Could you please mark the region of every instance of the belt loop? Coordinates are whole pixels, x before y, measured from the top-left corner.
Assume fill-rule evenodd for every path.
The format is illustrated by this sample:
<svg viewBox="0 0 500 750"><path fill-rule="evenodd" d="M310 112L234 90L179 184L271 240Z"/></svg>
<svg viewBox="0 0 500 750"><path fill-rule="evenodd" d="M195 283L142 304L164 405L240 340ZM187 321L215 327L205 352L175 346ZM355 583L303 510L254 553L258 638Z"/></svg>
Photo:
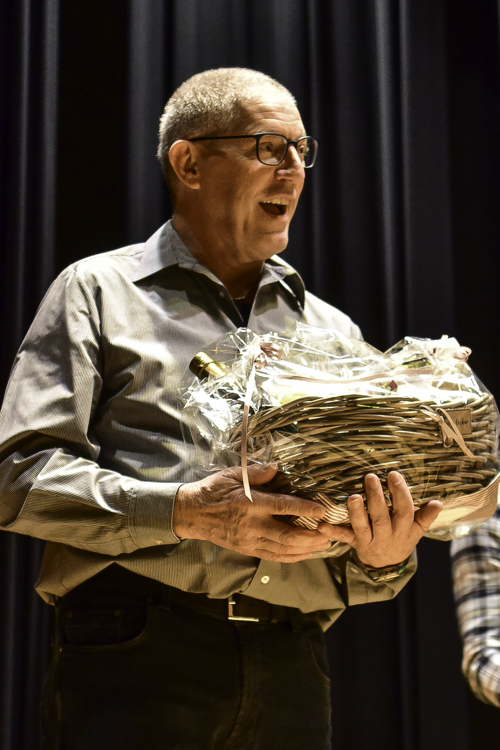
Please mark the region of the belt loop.
<svg viewBox="0 0 500 750"><path fill-rule="evenodd" d="M291 608L290 613L290 620L291 628L292 632L297 633L301 631L303 627L304 621L304 617L300 610Z"/></svg>
<svg viewBox="0 0 500 750"><path fill-rule="evenodd" d="M160 587L160 594L157 601L157 605L159 609L167 610L167 611L171 609L172 589L171 587L165 584Z"/></svg>

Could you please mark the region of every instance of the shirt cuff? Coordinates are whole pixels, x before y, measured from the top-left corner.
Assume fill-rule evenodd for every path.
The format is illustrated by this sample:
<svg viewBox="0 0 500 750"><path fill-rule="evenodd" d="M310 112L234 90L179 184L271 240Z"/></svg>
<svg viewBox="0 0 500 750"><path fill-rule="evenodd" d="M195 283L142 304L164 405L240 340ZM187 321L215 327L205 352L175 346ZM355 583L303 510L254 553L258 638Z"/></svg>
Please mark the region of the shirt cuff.
<svg viewBox="0 0 500 750"><path fill-rule="evenodd" d="M177 492L182 483L163 483L142 481L135 484L130 505L130 513L129 530L132 538L139 548L144 548L153 546L177 544L181 541L173 531L173 515L174 503Z"/></svg>
<svg viewBox="0 0 500 750"><path fill-rule="evenodd" d="M350 555L346 556L344 577L334 568L334 576L344 591L346 603L350 606L391 599L395 597L416 572L417 564L416 552L414 550L404 571L399 577L387 582L375 582L357 565Z"/></svg>

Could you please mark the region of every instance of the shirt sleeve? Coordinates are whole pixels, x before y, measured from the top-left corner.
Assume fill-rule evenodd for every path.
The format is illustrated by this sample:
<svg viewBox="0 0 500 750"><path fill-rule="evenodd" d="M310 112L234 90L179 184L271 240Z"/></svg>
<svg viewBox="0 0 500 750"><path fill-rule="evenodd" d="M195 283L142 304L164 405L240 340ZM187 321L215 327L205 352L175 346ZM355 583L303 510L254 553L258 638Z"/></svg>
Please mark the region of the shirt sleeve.
<svg viewBox="0 0 500 750"><path fill-rule="evenodd" d="M451 549L455 599L459 626L463 642L463 653L462 670L473 692L480 700L500 707L500 513L498 509L493 517L477 530L465 537L452 542Z"/></svg>
<svg viewBox="0 0 500 750"><path fill-rule="evenodd" d="M328 563L331 569L333 577L343 597L346 606L352 606L371 602L386 601L395 597L413 576L417 569L417 554L414 550L403 572L391 580L378 582L373 580L356 562L350 549L339 557L328 558Z"/></svg>
<svg viewBox="0 0 500 750"><path fill-rule="evenodd" d="M116 555L155 545L175 544L180 541L172 531L172 511L178 483L141 481L98 466L99 446L92 434L92 419L103 391L101 329L96 295L74 266L62 273L49 290L15 360L0 416L0 525L4 529L110 555Z"/></svg>

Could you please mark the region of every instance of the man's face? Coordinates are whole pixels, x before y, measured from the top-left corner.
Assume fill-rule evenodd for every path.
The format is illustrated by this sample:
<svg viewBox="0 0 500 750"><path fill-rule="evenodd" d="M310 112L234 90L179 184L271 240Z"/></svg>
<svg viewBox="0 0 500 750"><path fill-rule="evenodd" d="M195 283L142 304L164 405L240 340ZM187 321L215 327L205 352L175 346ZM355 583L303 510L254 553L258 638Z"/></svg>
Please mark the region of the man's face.
<svg viewBox="0 0 500 750"><path fill-rule="evenodd" d="M200 197L209 235L216 240L217 252L222 252L229 262L237 264L262 261L284 250L288 242L288 228L303 188L304 170L294 146L290 146L285 160L277 166L264 165L256 158L255 139L240 139L197 142L200 158ZM306 134L297 108L285 97L271 94L263 97L262 102L247 102L245 106L246 118L243 125L238 127L235 135L268 132L280 133L293 141Z"/></svg>

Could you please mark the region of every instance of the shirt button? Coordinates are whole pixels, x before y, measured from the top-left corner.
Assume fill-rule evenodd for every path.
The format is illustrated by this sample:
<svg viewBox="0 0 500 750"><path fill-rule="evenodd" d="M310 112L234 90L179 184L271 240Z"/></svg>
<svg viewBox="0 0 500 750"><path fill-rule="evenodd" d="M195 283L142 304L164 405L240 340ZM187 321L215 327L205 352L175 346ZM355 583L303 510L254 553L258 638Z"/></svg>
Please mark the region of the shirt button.
<svg viewBox="0 0 500 750"><path fill-rule="evenodd" d="M163 544L163 541L162 540L156 540L153 542L157 545L159 545Z"/></svg>
<svg viewBox="0 0 500 750"><path fill-rule="evenodd" d="M263 584L267 584L270 580L270 576L266 575L264 575L263 577L262 575L261 582Z"/></svg>

